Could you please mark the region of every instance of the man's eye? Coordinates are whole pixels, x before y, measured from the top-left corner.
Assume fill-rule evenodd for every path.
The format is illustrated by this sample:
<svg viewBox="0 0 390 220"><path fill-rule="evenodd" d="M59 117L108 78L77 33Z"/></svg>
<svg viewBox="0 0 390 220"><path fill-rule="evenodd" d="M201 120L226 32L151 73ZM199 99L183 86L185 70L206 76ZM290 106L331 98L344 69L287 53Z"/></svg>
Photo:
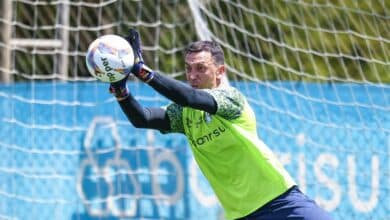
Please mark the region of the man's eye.
<svg viewBox="0 0 390 220"><path fill-rule="evenodd" d="M205 66L198 66L198 68L197 68L199 72L205 72L206 68Z"/></svg>

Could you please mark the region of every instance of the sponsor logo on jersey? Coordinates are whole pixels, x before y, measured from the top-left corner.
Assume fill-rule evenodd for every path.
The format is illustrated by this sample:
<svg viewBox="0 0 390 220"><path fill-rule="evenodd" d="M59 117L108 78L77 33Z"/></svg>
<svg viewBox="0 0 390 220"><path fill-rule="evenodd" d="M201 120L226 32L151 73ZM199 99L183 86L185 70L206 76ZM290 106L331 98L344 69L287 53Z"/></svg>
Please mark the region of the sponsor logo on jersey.
<svg viewBox="0 0 390 220"><path fill-rule="evenodd" d="M194 145L198 147L202 145L207 143L216 139L223 134L226 130L226 128L222 126L219 126L219 127L206 134L201 136L194 139L191 139L191 141Z"/></svg>

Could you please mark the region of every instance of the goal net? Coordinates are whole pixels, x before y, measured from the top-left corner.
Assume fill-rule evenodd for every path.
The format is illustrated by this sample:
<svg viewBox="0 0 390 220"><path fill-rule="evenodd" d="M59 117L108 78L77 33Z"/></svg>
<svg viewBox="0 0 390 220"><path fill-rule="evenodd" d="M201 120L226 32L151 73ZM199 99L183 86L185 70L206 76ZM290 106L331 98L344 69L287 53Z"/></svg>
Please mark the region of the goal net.
<svg viewBox="0 0 390 220"><path fill-rule="evenodd" d="M180 135L163 135L158 132L133 128L107 90L107 85L90 77L85 65L85 53L89 43L102 34L117 34L125 36L130 26L138 29L142 39L145 62L156 71L180 80L185 80L183 52L188 43L201 39L214 40L224 48L228 83L237 88L245 94L256 113L259 136L277 155L304 192L332 214L335 219L389 219L390 204L390 2L382 0L361 1L345 0L299 0L254 1L248 0L128 1L116 0L98 1L80 0L76 1L10 0L0 2L0 51L1 57L0 74L0 219L224 219L223 211L207 182L195 164L185 138ZM164 106L169 102L147 86L132 78L128 87L144 106Z"/></svg>

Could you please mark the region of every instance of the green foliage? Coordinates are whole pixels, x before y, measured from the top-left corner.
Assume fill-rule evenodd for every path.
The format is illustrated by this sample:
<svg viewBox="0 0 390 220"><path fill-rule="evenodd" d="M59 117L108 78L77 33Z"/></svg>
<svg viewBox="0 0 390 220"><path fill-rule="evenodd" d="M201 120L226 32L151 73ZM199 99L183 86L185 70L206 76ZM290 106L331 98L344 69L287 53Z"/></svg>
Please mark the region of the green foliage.
<svg viewBox="0 0 390 220"><path fill-rule="evenodd" d="M389 82L389 58L390 44L383 39L390 39L388 16L386 10L390 3L381 1L368 3L364 1L330 1L306 1L267 1L263 0L249 1L210 1L208 6L217 18L209 18L209 23L216 22L220 19L229 22L225 25L209 25L217 38L226 39L229 45L240 49L244 52L233 59L232 66L242 62L244 66L248 66L248 59L258 59L258 64L253 65L256 72L256 78L264 80L294 80L317 81L327 80L338 81L351 80L359 82L363 81L378 82ZM252 70L244 68L245 73L249 74ZM229 30L223 29L228 26ZM218 12L221 9L224 13Z"/></svg>
<svg viewBox="0 0 390 220"><path fill-rule="evenodd" d="M204 18L215 40L221 41L226 55L226 63L238 71L231 74L233 79L268 80L339 81L374 82L390 83L389 69L390 45L389 1L321 0L284 1L280 0L271 1L263 0L235 0L233 1L202 1L205 5ZM69 49L70 64L68 70L71 76L88 76L82 53L87 50L88 44L100 35L113 33L125 36L129 27L136 27L140 32L144 46L145 61L152 67L165 73L183 77L183 50L188 43L197 39L193 18L187 2L180 0L161 1L156 0L146 1L119 1L108 3L103 7L90 7L78 4L70 4ZM54 4L39 4L35 6L15 1L16 13L14 17L20 25L15 26L14 37L33 38L55 38L62 27L50 28L45 27L55 26L59 8ZM55 59L56 55L45 57L37 55L30 50L16 51L17 60L15 70L28 75L32 68L39 73L52 74L54 62L46 59ZM37 27L37 29L23 28L24 26Z"/></svg>

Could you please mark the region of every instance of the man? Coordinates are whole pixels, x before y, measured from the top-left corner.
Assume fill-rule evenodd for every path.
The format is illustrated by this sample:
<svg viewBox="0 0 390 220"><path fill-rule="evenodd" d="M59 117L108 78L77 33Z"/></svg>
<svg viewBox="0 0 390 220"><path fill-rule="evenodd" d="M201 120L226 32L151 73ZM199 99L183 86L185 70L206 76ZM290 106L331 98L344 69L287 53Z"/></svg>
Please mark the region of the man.
<svg viewBox="0 0 390 220"><path fill-rule="evenodd" d="M189 45L185 53L185 66L186 76L190 86L182 82L164 76L152 71L143 63L138 32L131 30L130 35L126 38L132 46L137 56L137 61L131 72L136 76L173 102L165 108L145 108L140 105L129 92L126 87L126 79L110 85L110 92L114 94L127 117L135 127L157 129L164 133L170 133L175 132L184 134L189 141L194 157L203 173L208 180L226 213L226 218L231 219L330 219L329 215L303 194L299 190L291 177L277 160L270 150L257 136L255 115L245 98L238 90L233 87L223 84L223 78L225 73L224 56L222 49L217 43L209 41L198 41Z"/></svg>

